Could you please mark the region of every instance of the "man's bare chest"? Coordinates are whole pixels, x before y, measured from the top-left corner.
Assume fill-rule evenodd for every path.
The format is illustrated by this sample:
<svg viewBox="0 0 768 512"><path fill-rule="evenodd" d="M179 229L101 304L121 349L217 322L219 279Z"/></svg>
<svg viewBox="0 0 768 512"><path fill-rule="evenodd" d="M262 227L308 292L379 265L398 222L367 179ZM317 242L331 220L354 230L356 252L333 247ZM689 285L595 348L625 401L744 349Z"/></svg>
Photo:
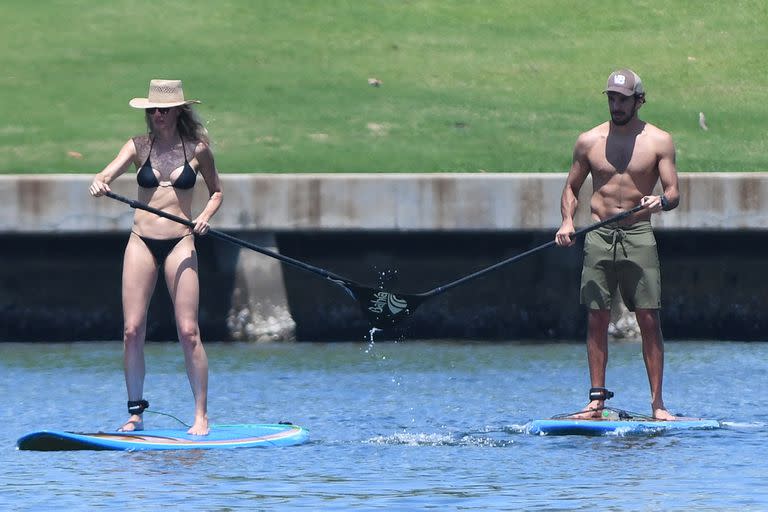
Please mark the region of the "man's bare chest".
<svg viewBox="0 0 768 512"><path fill-rule="evenodd" d="M656 152L646 144L642 138L634 139L630 142L625 140L619 141L612 141L609 137L594 145L588 153L588 158L591 170L595 174L611 175L627 173L632 174L638 174L655 173L657 169L658 159Z"/></svg>

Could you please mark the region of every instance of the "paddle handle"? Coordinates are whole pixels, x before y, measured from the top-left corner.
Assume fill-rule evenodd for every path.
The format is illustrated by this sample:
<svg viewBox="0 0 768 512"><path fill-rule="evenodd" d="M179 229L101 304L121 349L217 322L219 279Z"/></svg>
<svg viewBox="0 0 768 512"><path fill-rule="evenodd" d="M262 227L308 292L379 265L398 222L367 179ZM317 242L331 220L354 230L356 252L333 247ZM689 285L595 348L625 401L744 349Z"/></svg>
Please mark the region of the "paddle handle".
<svg viewBox="0 0 768 512"><path fill-rule="evenodd" d="M419 295L422 297L430 297L444 292L457 286L491 272L501 267L517 261L545 249L556 245L556 241L552 240L551 241L504 260L454 281L438 287ZM579 236L599 228L608 224L618 222L631 215L641 210L646 206L639 204L631 209L591 225L578 230L573 233L573 237Z"/></svg>
<svg viewBox="0 0 768 512"><path fill-rule="evenodd" d="M346 288L347 283L355 284L350 281L331 272L308 264L262 247L240 239L223 232L213 229L209 229L208 234L215 237L252 250L273 258L306 271L311 272L326 278ZM194 228L195 224L189 220L166 212L150 206L139 201L133 200L112 192L105 192L106 196L126 204L135 209L140 209L189 227Z"/></svg>

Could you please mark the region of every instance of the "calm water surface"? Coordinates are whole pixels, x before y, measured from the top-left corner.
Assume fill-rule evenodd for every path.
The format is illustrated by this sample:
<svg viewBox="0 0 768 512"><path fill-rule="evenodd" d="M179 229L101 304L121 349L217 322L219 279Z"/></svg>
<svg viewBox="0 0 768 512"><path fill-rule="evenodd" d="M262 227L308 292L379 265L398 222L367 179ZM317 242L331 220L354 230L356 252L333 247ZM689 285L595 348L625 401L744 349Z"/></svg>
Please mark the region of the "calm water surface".
<svg viewBox="0 0 768 512"><path fill-rule="evenodd" d="M668 342L665 393L668 408L676 413L725 421L725 429L638 437L538 437L523 433L527 421L577 409L585 404L589 386L583 343L462 343L415 341L373 344L364 342L330 344L207 344L211 370L209 411L213 423L261 423L288 420L310 429L311 443L299 447L185 452L27 452L15 450L15 441L24 434L39 429L112 430L126 418L120 343L0 344L0 391L4 411L0 429L0 510L157 510L161 507L182 510L768 510L768 343L706 342ZM153 409L191 420L192 400L177 343L154 343L147 346L148 372L145 389ZM638 342L612 343L609 366L609 387L617 393L611 405L648 413L647 383ZM145 414L148 427L180 426L169 417Z"/></svg>

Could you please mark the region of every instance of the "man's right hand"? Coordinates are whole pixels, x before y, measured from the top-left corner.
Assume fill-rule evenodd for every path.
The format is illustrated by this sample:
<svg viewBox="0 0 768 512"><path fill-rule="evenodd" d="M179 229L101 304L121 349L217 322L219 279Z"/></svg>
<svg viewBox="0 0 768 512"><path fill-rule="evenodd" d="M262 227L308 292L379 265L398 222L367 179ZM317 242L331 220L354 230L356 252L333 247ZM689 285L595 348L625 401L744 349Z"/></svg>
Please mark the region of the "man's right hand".
<svg viewBox="0 0 768 512"><path fill-rule="evenodd" d="M558 231L555 236L555 242L558 246L565 247L569 247L573 245L575 241L572 237L575 232L574 227L572 222L563 222L563 223Z"/></svg>

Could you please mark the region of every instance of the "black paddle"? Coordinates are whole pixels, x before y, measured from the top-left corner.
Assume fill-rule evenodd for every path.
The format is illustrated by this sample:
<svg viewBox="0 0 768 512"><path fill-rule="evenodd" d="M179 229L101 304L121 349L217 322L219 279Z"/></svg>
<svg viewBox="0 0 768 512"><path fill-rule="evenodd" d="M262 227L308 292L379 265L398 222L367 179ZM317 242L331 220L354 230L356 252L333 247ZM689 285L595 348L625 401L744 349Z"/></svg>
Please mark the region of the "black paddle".
<svg viewBox="0 0 768 512"><path fill-rule="evenodd" d="M383 327L379 324L382 313L378 311L382 308L382 301L386 302L386 297L392 295L380 289L375 289L355 282L326 270L322 269L251 243L214 229L209 229L208 234L215 237L260 253L301 269L323 277L345 289L358 303L372 326L377 327ZM132 200L112 192L106 192L106 196L124 203L135 209L140 209L193 228L195 224L188 220L155 208L135 200ZM395 322L388 322L389 326Z"/></svg>
<svg viewBox="0 0 768 512"><path fill-rule="evenodd" d="M454 281L420 294L398 294L365 286L326 270L308 264L237 238L211 228L208 233L213 236L271 257L301 269L321 276L344 288L358 303L371 326L381 329L393 326L411 315L421 303L448 290L509 264L555 245L554 240L504 260ZM140 202L132 200L108 191L107 196L127 204L136 209L141 209L190 227L194 227L194 223L186 219L162 211ZM642 204L629 210L574 232L573 237L584 234L610 223L617 222L644 208Z"/></svg>
<svg viewBox="0 0 768 512"><path fill-rule="evenodd" d="M428 299L469 281L482 276L505 265L515 262L549 247L556 245L555 240L546 243L504 260L456 280L422 293L416 294L395 294L383 290L379 290L369 298L367 315L371 320L372 325L378 328L382 328L396 324L413 313L419 305ZM631 209L576 231L570 236L575 237L590 232L607 224L617 222L643 209L645 205L639 204Z"/></svg>

